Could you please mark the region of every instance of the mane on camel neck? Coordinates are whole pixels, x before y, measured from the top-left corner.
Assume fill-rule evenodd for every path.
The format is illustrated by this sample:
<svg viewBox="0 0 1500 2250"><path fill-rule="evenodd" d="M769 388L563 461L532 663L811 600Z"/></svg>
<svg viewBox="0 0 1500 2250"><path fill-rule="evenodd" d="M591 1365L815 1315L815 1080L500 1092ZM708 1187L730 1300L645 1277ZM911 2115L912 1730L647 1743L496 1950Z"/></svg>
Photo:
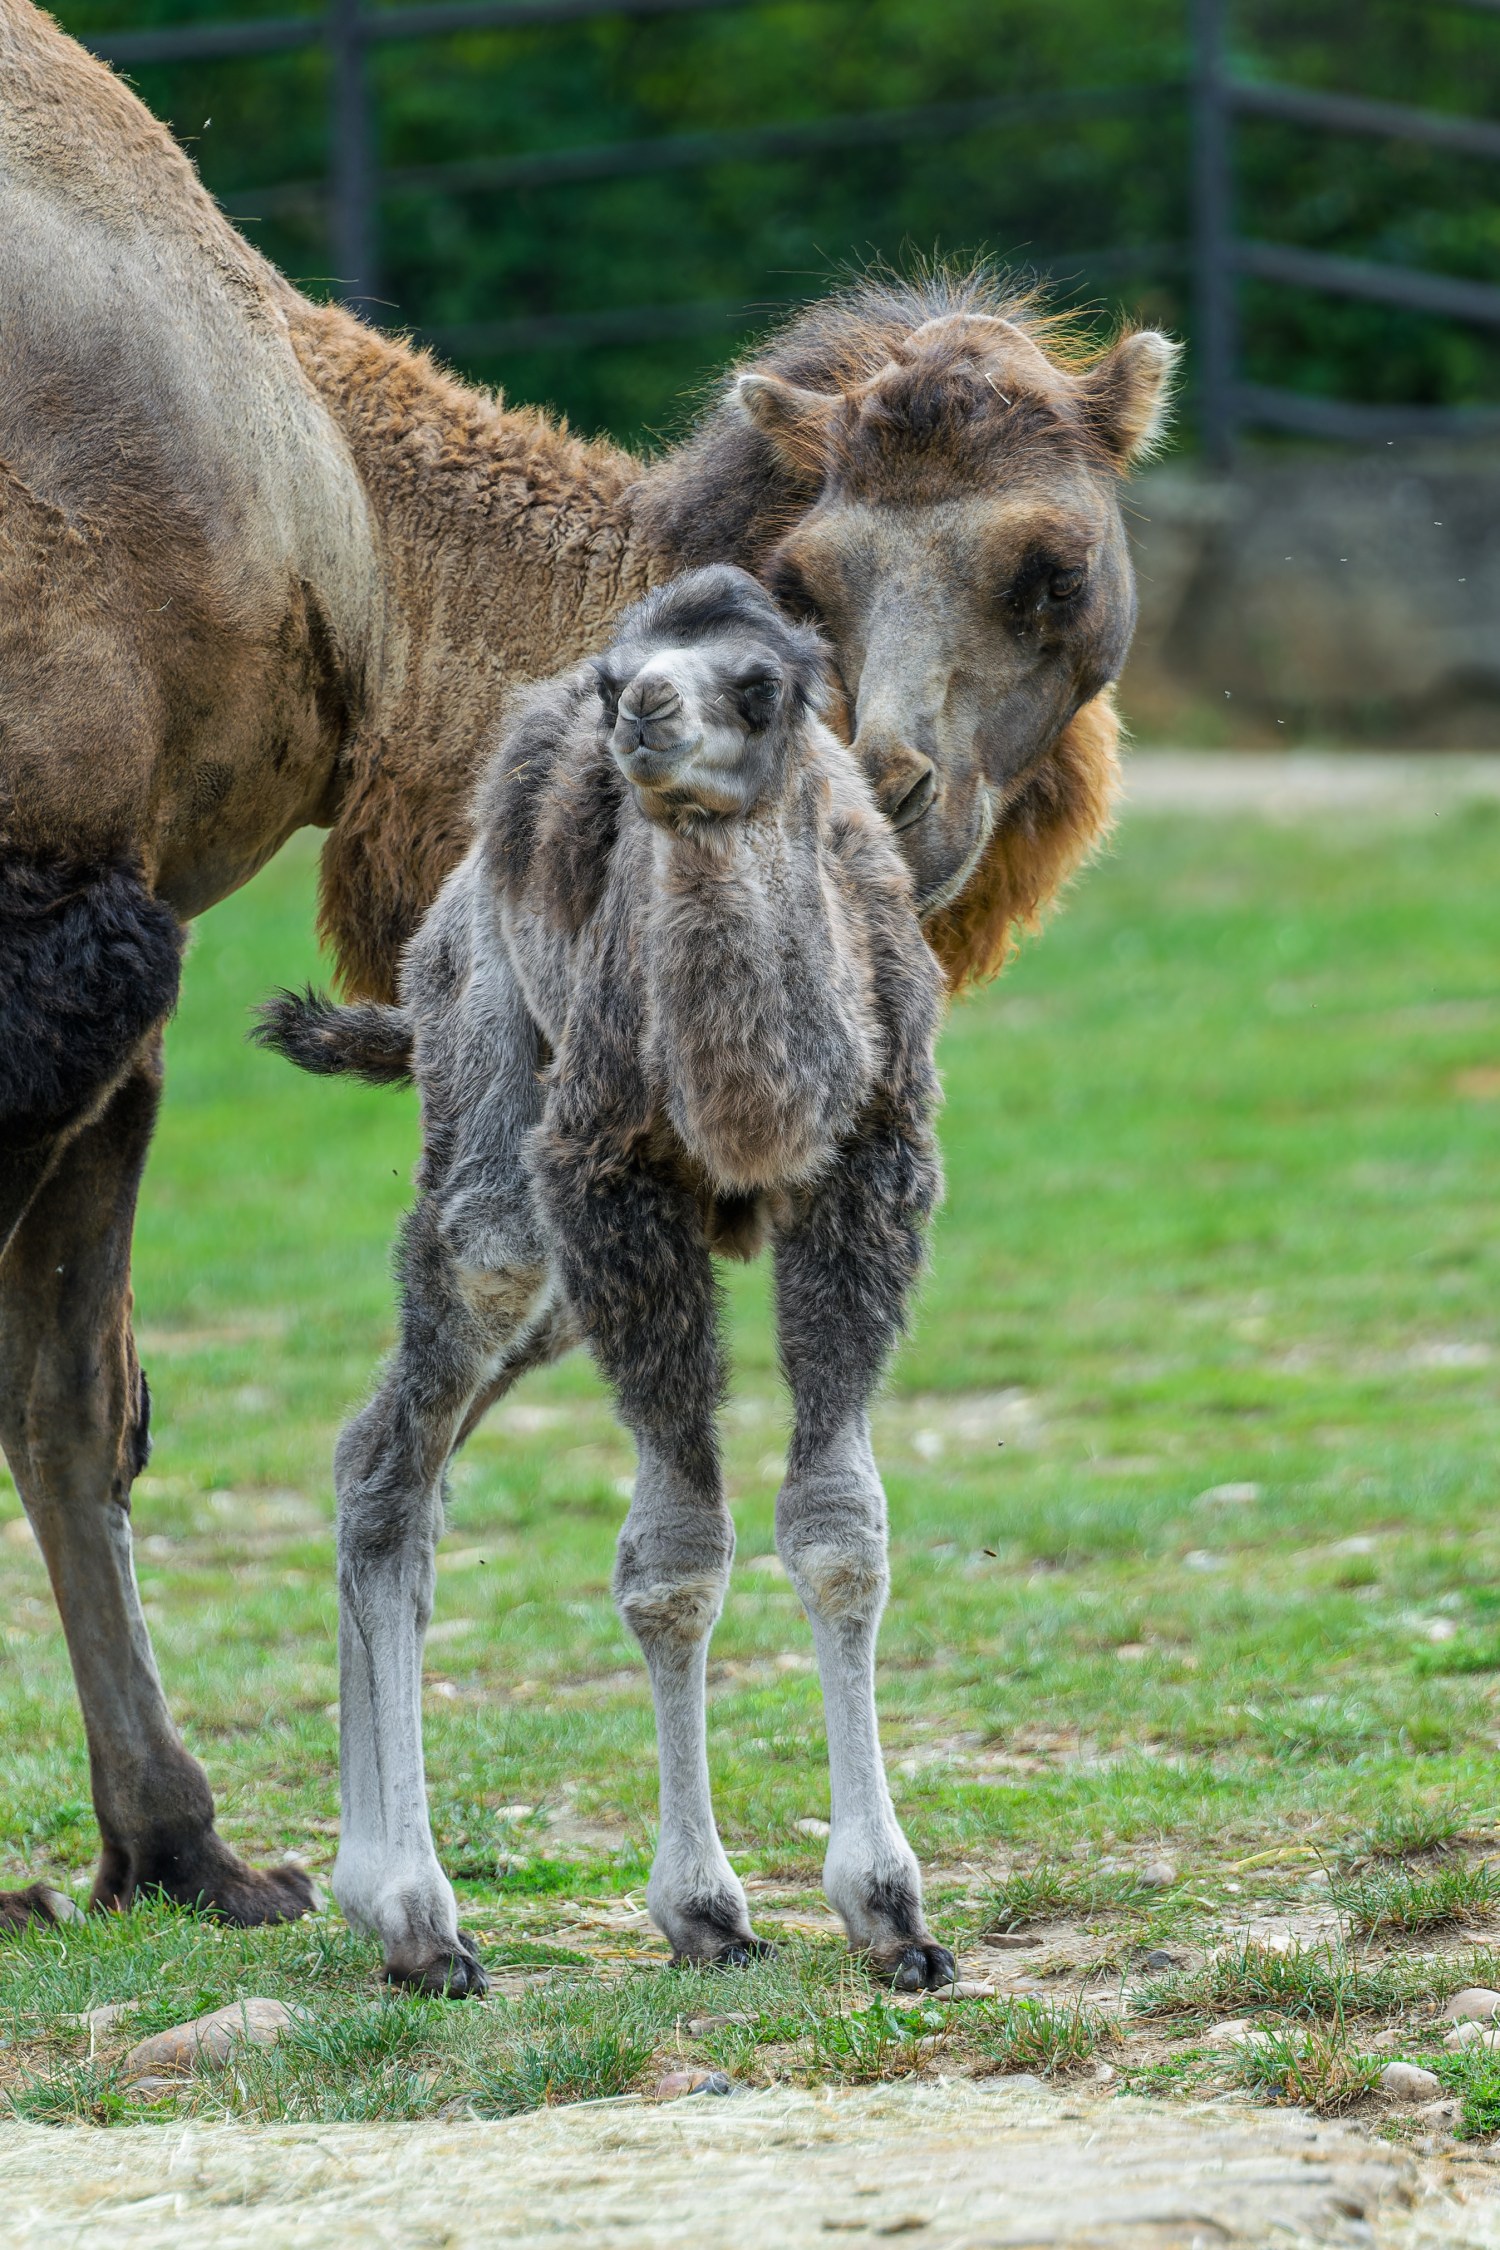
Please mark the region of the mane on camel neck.
<svg viewBox="0 0 1500 2250"><path fill-rule="evenodd" d="M853 395L902 358L914 331L952 314L1001 318L1020 328L1057 363L1087 363L1068 331L985 272L868 279L806 308L723 379L686 442L651 461L573 433L563 420L459 383L423 352L370 330L337 307L313 306L287 292L294 348L350 447L380 528L387 613L372 659L363 717L348 749L341 807L324 853L320 922L350 994L389 997L400 949L470 840L471 794L511 690L557 671L603 643L618 610L679 570L727 560L755 571L818 490L815 476L800 477L729 397L736 375L749 365L815 392ZM1117 783L1118 723L1108 696L1083 708L1011 801L965 890L926 925L953 990L995 975L1015 940L1107 832ZM911 356L893 412L920 427L936 458L954 450L972 418L974 371L958 353L929 347Z"/></svg>

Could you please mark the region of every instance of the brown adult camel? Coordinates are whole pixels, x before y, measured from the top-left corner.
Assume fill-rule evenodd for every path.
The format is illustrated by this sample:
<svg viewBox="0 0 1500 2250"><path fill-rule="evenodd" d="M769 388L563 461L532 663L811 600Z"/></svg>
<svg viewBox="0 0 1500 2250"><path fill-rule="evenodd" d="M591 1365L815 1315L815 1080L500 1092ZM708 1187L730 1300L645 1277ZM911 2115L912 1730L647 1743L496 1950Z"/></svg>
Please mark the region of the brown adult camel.
<svg viewBox="0 0 1500 2250"><path fill-rule="evenodd" d="M686 565L733 559L821 621L842 673L845 727L902 842L934 944L954 985L998 967L1013 924L1033 914L1098 838L1109 816L1117 728L1107 693L1129 643L1134 605L1117 482L1158 426L1172 347L1146 331L1090 359L981 277L869 283L806 311L724 386L685 445L650 464L454 382L425 356L295 292L228 226L164 127L27 0L0 0L0 1438L51 1574L82 1705L102 1847L93 1903L123 1906L144 1886L248 1924L304 1911L310 1887L297 1869L250 1870L216 1837L209 1786L169 1718L133 1578L128 1498L147 1448L148 1394L132 1340L129 1250L135 1201L160 1096L162 1027L175 997L182 924L244 883L301 825L326 826L320 917L349 992L388 997L400 948L466 844L469 793L508 690L597 648L624 603ZM56 1897L38 1886L0 1897L0 1920L51 1915Z"/></svg>

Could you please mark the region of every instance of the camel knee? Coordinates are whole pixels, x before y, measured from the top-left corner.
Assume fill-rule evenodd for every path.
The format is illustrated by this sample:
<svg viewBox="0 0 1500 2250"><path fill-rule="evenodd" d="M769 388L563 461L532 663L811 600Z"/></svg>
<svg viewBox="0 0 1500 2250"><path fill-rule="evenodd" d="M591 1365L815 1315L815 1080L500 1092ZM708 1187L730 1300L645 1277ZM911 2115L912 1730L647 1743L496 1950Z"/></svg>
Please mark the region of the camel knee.
<svg viewBox="0 0 1500 2250"><path fill-rule="evenodd" d="M778 1550L804 1608L812 1618L832 1623L877 1621L883 1610L889 1589L889 1573L884 1539L863 1526L852 1526L844 1537L832 1540L800 1538L796 1532L778 1534Z"/></svg>
<svg viewBox="0 0 1500 2250"><path fill-rule="evenodd" d="M150 1451L150 1391L127 1328L108 1339L52 1337L34 1344L25 1368L0 1367L0 1439L33 1520L80 1503L113 1504L128 1512L133 1481L145 1467Z"/></svg>
<svg viewBox="0 0 1500 2250"><path fill-rule="evenodd" d="M617 1571L615 1581L615 1599L620 1616L644 1650L693 1650L709 1636L721 1611L729 1576L727 1564L723 1569L651 1581L626 1579Z"/></svg>
<svg viewBox="0 0 1500 2250"><path fill-rule="evenodd" d="M889 1586L885 1498L863 1429L852 1431L815 1464L794 1471L778 1496L776 1529L778 1552L810 1617L831 1622L875 1622L882 1612Z"/></svg>
<svg viewBox="0 0 1500 2250"><path fill-rule="evenodd" d="M613 1595L623 1621L645 1651L690 1651L707 1639L722 1609L734 1553L734 1530L726 1508L709 1505L665 1523L626 1523L617 1548Z"/></svg>

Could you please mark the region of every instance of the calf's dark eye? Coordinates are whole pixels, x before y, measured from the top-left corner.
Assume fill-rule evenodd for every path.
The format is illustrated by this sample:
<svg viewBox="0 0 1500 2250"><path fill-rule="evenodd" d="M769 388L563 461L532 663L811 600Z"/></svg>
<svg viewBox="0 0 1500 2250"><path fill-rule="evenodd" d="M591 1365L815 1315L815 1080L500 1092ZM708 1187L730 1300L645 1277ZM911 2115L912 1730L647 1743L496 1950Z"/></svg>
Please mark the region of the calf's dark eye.
<svg viewBox="0 0 1500 2250"><path fill-rule="evenodd" d="M747 723L753 726L761 726L770 718L775 708L779 685L777 678L769 674L757 674L737 682L734 689L735 699Z"/></svg>

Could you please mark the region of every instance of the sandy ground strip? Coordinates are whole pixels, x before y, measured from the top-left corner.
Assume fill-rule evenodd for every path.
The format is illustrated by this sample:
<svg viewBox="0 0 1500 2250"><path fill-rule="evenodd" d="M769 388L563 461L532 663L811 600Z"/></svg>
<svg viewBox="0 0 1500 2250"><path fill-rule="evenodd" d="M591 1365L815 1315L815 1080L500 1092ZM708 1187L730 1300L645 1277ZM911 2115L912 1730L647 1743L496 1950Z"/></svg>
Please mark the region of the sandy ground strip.
<svg viewBox="0 0 1500 2250"><path fill-rule="evenodd" d="M1427 817L1473 799L1500 801L1500 755L1459 753L1307 752L1212 752L1126 749L1124 759L1126 811L1195 813L1224 816L1249 813L1281 823L1352 812L1393 817Z"/></svg>
<svg viewBox="0 0 1500 2250"><path fill-rule="evenodd" d="M909 2235L927 2250L1209 2250L1210 2244L1361 2245L1376 2250L1492 2250L1500 2245L1500 2166L1475 2151L1433 2159L1299 2111L1072 2097L1025 2081L814 2092L779 2089L727 2100L700 2096L664 2106L629 2098L495 2122L439 2126L137 2127L105 2132L0 2126L0 2236L15 2250L212 2244L215 2250L323 2250L350 2244L418 2250L564 2242L583 2250L650 2245L652 2250L824 2250L836 2238L873 2242Z"/></svg>

